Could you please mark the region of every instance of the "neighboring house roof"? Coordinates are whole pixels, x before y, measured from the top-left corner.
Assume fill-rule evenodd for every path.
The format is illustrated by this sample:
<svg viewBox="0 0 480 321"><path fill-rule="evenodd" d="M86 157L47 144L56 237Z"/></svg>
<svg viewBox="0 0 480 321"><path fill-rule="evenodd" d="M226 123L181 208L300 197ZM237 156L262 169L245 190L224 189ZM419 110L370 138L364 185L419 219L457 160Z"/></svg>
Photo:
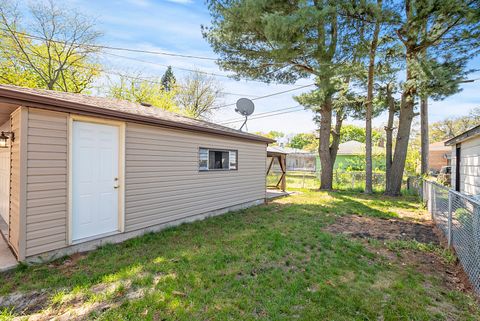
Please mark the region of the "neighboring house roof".
<svg viewBox="0 0 480 321"><path fill-rule="evenodd" d="M281 155L286 155L287 153L282 150L282 149L277 146L268 146L267 149L267 157L273 157Z"/></svg>
<svg viewBox="0 0 480 321"><path fill-rule="evenodd" d="M295 154L307 155L314 155L314 153L300 149L286 147L274 146L268 146L267 150L268 152L284 154L290 155Z"/></svg>
<svg viewBox="0 0 480 321"><path fill-rule="evenodd" d="M337 155L365 155L365 143L363 143L356 141L352 140L341 144L339 144ZM375 154L384 152L384 148L382 147L374 146L373 149L373 153L376 153Z"/></svg>
<svg viewBox="0 0 480 321"><path fill-rule="evenodd" d="M451 146L476 136L479 136L480 134L480 125L477 125L477 126L470 129L461 134L446 141L445 144L447 146Z"/></svg>
<svg viewBox="0 0 480 321"><path fill-rule="evenodd" d="M34 89L8 85L0 85L0 102L14 103L27 106L59 111L68 111L77 112L94 116L104 116L123 119L139 123L184 129L212 133L268 143L274 142L274 140L205 121L191 118L180 115L152 106L145 106L141 104L112 98L90 96L82 94L70 93L39 89Z"/></svg>
<svg viewBox="0 0 480 321"><path fill-rule="evenodd" d="M451 152L451 148L447 146L445 146L445 141L441 141L439 142L433 143L429 145L429 151L438 151Z"/></svg>

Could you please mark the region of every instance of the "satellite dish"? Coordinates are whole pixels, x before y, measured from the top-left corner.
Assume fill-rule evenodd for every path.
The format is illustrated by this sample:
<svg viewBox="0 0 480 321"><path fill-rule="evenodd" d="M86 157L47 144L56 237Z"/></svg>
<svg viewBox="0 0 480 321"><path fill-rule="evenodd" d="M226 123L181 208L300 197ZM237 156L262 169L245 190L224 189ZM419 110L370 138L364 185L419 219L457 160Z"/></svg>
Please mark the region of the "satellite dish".
<svg viewBox="0 0 480 321"><path fill-rule="evenodd" d="M236 103L236 107L235 111L240 114L246 117L251 115L254 111L255 107L253 101L247 98L240 98Z"/></svg>
<svg viewBox="0 0 480 321"><path fill-rule="evenodd" d="M249 116L254 112L255 107L253 101L247 98L241 98L236 102L236 106L235 111L245 117L245 120L239 130L241 131L246 124Z"/></svg>

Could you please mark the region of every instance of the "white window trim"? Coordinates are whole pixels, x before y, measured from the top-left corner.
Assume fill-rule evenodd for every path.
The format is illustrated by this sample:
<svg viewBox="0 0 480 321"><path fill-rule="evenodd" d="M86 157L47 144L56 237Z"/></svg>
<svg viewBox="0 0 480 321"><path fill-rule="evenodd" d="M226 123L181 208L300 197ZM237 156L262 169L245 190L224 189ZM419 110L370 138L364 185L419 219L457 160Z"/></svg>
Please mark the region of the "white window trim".
<svg viewBox="0 0 480 321"><path fill-rule="evenodd" d="M238 169L238 150L232 149L210 148L203 147L199 147L198 152L198 168L199 172L212 172L210 171L218 172L222 172L237 171ZM209 168L210 160L210 151L227 152L229 153L228 168L216 169L211 169ZM207 168L200 168L200 151L202 150L206 150L207 152ZM232 152L235 153L236 157L235 161L236 165L237 166L233 169L230 168L230 156Z"/></svg>

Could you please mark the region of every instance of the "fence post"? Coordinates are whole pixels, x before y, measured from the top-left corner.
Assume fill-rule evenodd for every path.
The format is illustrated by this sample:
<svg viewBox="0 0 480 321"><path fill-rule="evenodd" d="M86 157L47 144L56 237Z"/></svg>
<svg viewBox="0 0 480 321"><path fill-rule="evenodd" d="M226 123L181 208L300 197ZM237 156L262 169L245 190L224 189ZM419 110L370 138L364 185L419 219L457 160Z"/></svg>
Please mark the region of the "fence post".
<svg viewBox="0 0 480 321"><path fill-rule="evenodd" d="M421 199L423 203L424 201L424 181L422 178L419 184L418 183L419 193L420 199Z"/></svg>
<svg viewBox="0 0 480 321"><path fill-rule="evenodd" d="M448 247L451 247L452 239L452 194L449 190L448 195L448 215L447 232L447 237Z"/></svg>
<svg viewBox="0 0 480 321"><path fill-rule="evenodd" d="M428 183L428 191L430 195L428 197L428 212L429 210L431 217L432 215L432 221L435 220L435 215L433 213L433 187L432 183Z"/></svg>

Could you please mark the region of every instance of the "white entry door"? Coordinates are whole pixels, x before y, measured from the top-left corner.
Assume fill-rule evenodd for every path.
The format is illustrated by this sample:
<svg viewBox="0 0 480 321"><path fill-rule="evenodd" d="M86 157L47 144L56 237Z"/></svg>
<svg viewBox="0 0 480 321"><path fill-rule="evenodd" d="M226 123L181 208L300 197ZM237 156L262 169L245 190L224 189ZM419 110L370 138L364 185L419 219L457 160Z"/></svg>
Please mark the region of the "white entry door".
<svg viewBox="0 0 480 321"><path fill-rule="evenodd" d="M119 182L119 128L115 126L78 121L74 121L72 136L72 219L72 241L93 237L119 230L118 186Z"/></svg>

